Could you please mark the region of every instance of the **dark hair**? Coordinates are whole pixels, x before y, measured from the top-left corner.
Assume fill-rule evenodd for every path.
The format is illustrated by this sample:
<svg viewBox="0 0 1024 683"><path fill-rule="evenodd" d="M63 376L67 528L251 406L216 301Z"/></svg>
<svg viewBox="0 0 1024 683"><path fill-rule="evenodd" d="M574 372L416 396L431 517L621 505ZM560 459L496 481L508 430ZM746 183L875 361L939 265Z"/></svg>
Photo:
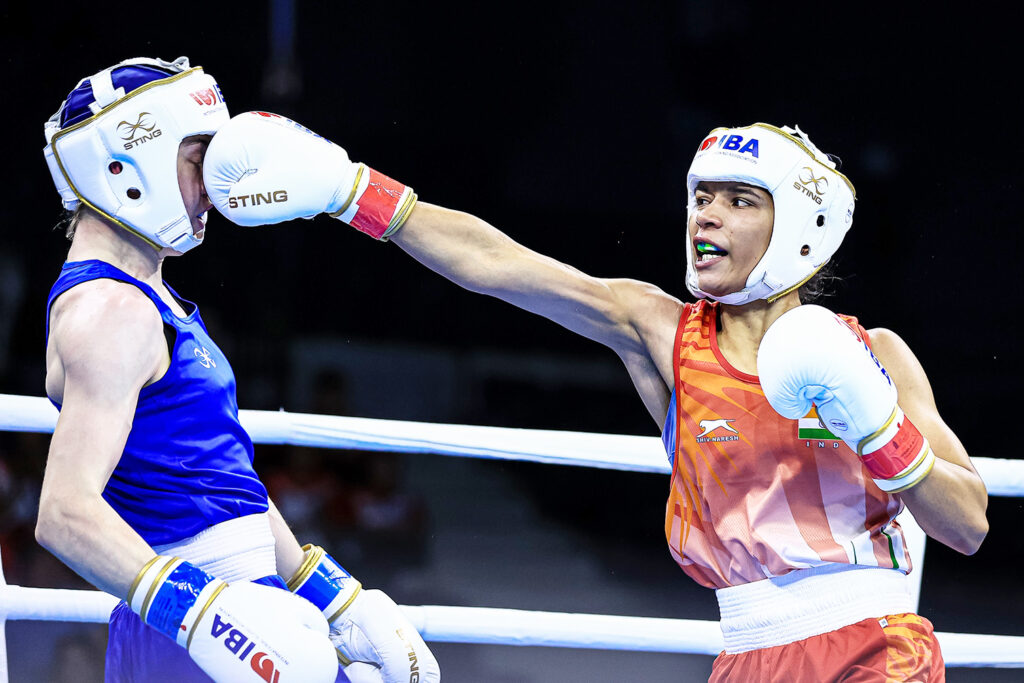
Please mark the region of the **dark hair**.
<svg viewBox="0 0 1024 683"><path fill-rule="evenodd" d="M801 304L813 303L835 294L835 286L843 280L836 273L835 261L830 260L823 265L810 279L797 289Z"/></svg>
<svg viewBox="0 0 1024 683"><path fill-rule="evenodd" d="M54 227L54 230L60 230L64 232L65 236L69 241L73 241L78 220L84 209L84 204L80 204L74 211L65 210L62 217Z"/></svg>

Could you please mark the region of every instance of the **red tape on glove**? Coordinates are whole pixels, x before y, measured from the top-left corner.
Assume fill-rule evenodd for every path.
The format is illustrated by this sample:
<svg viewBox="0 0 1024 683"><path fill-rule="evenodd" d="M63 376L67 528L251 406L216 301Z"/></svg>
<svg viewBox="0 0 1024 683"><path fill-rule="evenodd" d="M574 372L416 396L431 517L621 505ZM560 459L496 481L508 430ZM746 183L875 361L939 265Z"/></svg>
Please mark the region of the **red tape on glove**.
<svg viewBox="0 0 1024 683"><path fill-rule="evenodd" d="M353 227L380 240L388 230L401 202L406 186L368 167L369 175L369 183L366 189L356 202L359 208L356 214L349 223Z"/></svg>
<svg viewBox="0 0 1024 683"><path fill-rule="evenodd" d="M875 451L861 456L865 466L874 479L891 479L905 471L920 455L925 446L925 438L912 422L904 415L895 436L887 443Z"/></svg>

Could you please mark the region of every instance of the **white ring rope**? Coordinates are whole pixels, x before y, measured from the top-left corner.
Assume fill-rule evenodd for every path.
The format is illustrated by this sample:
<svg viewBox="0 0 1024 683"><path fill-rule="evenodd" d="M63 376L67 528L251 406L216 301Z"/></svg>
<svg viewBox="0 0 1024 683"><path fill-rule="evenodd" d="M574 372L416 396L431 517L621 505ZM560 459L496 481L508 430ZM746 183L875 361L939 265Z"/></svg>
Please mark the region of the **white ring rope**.
<svg viewBox="0 0 1024 683"><path fill-rule="evenodd" d="M279 412L242 410L239 417L255 443L296 445L375 451L410 452L518 460L668 474L670 470L659 439L652 437L411 422ZM505 609L437 606L401 606L427 641L610 649L715 655L722 650L722 637L717 622L691 620L541 612ZM0 630L5 619L105 622L117 599L102 592L30 588L6 585L0 568ZM1024 637L938 632L947 667L1024 667ZM58 413L45 398L0 394L0 429L7 431L52 432ZM986 458L972 459L992 495L1024 496L1024 462Z"/></svg>
<svg viewBox="0 0 1024 683"><path fill-rule="evenodd" d="M376 451L423 453L512 460L667 474L671 471L659 438L625 435L416 422L270 411L240 410L240 421L255 443ZM0 394L0 430L52 433L58 413L46 398ZM972 459L984 481L990 495L1024 497L1024 468L1020 461L979 457Z"/></svg>
<svg viewBox="0 0 1024 683"><path fill-rule="evenodd" d="M723 649L722 636L717 622L697 620L559 613L491 608L438 606L403 606L403 611L426 641L602 649L716 655ZM106 623L117 598L102 592L0 586L0 618ZM937 632L946 665L952 667L1024 667L1024 637Z"/></svg>

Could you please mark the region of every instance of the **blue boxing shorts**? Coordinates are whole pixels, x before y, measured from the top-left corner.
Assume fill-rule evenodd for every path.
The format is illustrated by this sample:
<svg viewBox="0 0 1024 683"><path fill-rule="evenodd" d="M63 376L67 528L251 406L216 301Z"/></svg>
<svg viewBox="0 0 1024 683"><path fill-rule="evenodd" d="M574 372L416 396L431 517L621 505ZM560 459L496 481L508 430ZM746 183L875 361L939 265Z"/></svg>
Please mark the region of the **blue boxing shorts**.
<svg viewBox="0 0 1024 683"><path fill-rule="evenodd" d="M164 635L146 625L123 600L114 608L109 619L108 638L105 665L105 683L150 683L154 681L174 681L178 683L209 683L213 680L194 663L186 650ZM288 590L284 580L275 574L252 582ZM339 667L336 683L351 683L349 679Z"/></svg>

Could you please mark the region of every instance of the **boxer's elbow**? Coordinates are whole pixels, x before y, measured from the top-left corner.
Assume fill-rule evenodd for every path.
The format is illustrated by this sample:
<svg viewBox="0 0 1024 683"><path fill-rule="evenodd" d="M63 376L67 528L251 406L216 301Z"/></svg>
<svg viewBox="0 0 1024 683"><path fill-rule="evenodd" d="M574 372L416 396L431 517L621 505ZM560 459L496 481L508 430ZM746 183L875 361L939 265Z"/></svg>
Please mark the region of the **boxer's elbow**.
<svg viewBox="0 0 1024 683"><path fill-rule="evenodd" d="M94 522L85 512L90 507L83 502L67 498L44 494L40 499L35 531L36 541L43 547L58 556L62 556L65 549L74 543L76 538Z"/></svg>
<svg viewBox="0 0 1024 683"><path fill-rule="evenodd" d="M965 529L959 544L955 549L966 555L974 555L979 549L989 530L989 526L987 518L984 513L979 515L979 519L975 520Z"/></svg>
<svg viewBox="0 0 1024 683"><path fill-rule="evenodd" d="M43 547L54 553L61 544L61 539L65 536L63 516L59 508L53 501L44 497L40 501L35 530L35 540Z"/></svg>
<svg viewBox="0 0 1024 683"><path fill-rule="evenodd" d="M58 530L59 526L50 508L44 506L41 501L40 505L35 528L35 539L39 545L53 552L60 536Z"/></svg>
<svg viewBox="0 0 1024 683"><path fill-rule="evenodd" d="M987 509L988 497L986 488L979 477L972 489L973 496L969 498L975 502L963 514L964 522L961 526L960 541L959 547L954 548L966 555L973 555L978 551L989 530L989 523L987 517Z"/></svg>
<svg viewBox="0 0 1024 683"><path fill-rule="evenodd" d="M928 531L928 535L960 553L968 556L973 555L979 550L989 530L989 525L984 510L971 513L963 513L957 523L948 523L940 528Z"/></svg>

